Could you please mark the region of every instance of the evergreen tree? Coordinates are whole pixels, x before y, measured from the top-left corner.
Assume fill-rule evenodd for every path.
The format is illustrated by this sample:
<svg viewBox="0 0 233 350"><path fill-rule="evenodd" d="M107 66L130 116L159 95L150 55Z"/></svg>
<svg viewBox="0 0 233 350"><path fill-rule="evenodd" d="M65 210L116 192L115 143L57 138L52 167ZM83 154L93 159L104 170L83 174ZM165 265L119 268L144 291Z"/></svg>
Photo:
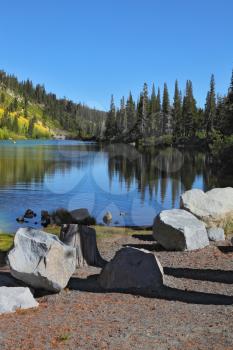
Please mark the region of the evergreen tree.
<svg viewBox="0 0 233 350"><path fill-rule="evenodd" d="M106 138L110 138L110 139L116 136L116 109L114 101L114 98L112 94L111 98L110 107L106 121L106 125L105 136Z"/></svg>
<svg viewBox="0 0 233 350"><path fill-rule="evenodd" d="M222 131L227 135L229 135L233 134L233 72L232 70L232 75L230 85L227 96L225 100L224 113L224 123Z"/></svg>
<svg viewBox="0 0 233 350"><path fill-rule="evenodd" d="M140 126L142 135L145 136L148 131L147 127L148 123L148 116L149 108L148 91L148 87L146 83L144 83L143 90L143 94L142 113L141 125Z"/></svg>
<svg viewBox="0 0 233 350"><path fill-rule="evenodd" d="M135 128L136 123L136 119L135 104L133 100L133 98L131 93L130 91L129 96L126 105L126 113L127 127L127 131L129 132L133 129Z"/></svg>
<svg viewBox="0 0 233 350"><path fill-rule="evenodd" d="M173 136L175 139L179 139L179 138L182 134L182 100L181 93L179 90L178 83L177 79L175 83L175 88L173 104L172 119L172 124Z"/></svg>
<svg viewBox="0 0 233 350"><path fill-rule="evenodd" d="M15 115L12 127L13 131L17 134L19 131L18 117L16 116Z"/></svg>
<svg viewBox="0 0 233 350"><path fill-rule="evenodd" d="M124 96L123 96L120 102L120 107L119 116L116 118L118 122L118 132L121 133L125 133L127 130L127 120L126 111L125 100Z"/></svg>
<svg viewBox="0 0 233 350"><path fill-rule="evenodd" d="M192 83L189 79L186 84L186 91L185 95L183 99L182 116L184 128L184 135L187 137L191 137L195 135L195 129L194 129L196 114L197 111L196 106L196 102L193 96L193 92Z"/></svg>
<svg viewBox="0 0 233 350"><path fill-rule="evenodd" d="M33 137L34 126L36 122L37 121L35 117L32 117L29 122L28 131L28 133L29 137Z"/></svg>
<svg viewBox="0 0 233 350"><path fill-rule="evenodd" d="M157 105L156 109L156 112L160 112L161 110L161 101L160 92L160 88L158 88L157 99L156 98L157 102L156 107Z"/></svg>
<svg viewBox="0 0 233 350"><path fill-rule="evenodd" d="M162 125L161 127L162 135L166 135L166 134L170 133L171 129L170 121L171 123L170 106L169 95L167 85L165 82L164 87L163 95L162 110Z"/></svg>
<svg viewBox="0 0 233 350"><path fill-rule="evenodd" d="M157 99L155 91L155 87L153 83L151 97L149 102L149 106L148 123L147 132L149 136L153 135L154 133L154 131L157 125L156 115L157 111Z"/></svg>
<svg viewBox="0 0 233 350"><path fill-rule="evenodd" d="M205 107L205 122L206 134L208 138L211 132L212 132L214 128L214 124L216 120L216 103L215 88L215 84L214 75L211 76L210 86L210 90L207 94L206 102Z"/></svg>
<svg viewBox="0 0 233 350"><path fill-rule="evenodd" d="M137 126L139 134L141 137L145 137L148 129L147 130L148 121L149 107L148 92L148 88L146 82L143 87L143 91L140 95L140 98L138 103L137 112Z"/></svg>

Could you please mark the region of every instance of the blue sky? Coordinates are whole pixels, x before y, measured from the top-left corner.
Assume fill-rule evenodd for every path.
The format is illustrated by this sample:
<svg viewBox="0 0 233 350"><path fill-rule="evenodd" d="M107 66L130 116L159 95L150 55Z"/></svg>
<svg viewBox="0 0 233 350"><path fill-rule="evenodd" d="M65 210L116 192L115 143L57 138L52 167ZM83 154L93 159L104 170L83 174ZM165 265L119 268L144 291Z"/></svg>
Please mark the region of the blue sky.
<svg viewBox="0 0 233 350"><path fill-rule="evenodd" d="M174 79L178 78L182 91L188 78L193 81L195 95L199 105L203 105L208 87L211 73L215 74L217 92L225 93L229 85L233 61L233 0L143 0L87 0L83 1L75 0L8 0L1 2L0 29L1 36L0 49L0 68L15 74L21 79L30 78L35 83L44 83L47 90L54 92L59 96L83 102L104 109L108 108L111 92L117 100L131 90L136 99L145 80L150 85L154 82L162 87L165 80L168 84L171 98L173 94Z"/></svg>

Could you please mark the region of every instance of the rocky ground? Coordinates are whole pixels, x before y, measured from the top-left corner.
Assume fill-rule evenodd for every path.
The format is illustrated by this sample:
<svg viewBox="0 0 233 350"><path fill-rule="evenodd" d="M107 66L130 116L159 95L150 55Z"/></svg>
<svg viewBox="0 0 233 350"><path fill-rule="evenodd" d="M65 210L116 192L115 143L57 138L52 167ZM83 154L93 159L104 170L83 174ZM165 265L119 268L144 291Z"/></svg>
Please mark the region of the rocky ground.
<svg viewBox="0 0 233 350"><path fill-rule="evenodd" d="M0 350L21 349L72 349L76 350L81 349L122 349L164 350L193 349L233 349L233 247L229 241L221 242L195 252L166 252L152 240L152 235L141 235L137 233L133 236L116 234L109 237L105 236L98 240L98 245L101 253L108 261L121 246L130 245L147 249L155 253L164 267L165 275L165 287L155 295L135 295L119 293L104 293L98 285L97 277L100 271L96 268L85 268L78 270L71 280L68 288L56 295L45 295L37 298L40 304L39 308L0 316ZM8 270L3 268L0 275L0 281L8 277Z"/></svg>

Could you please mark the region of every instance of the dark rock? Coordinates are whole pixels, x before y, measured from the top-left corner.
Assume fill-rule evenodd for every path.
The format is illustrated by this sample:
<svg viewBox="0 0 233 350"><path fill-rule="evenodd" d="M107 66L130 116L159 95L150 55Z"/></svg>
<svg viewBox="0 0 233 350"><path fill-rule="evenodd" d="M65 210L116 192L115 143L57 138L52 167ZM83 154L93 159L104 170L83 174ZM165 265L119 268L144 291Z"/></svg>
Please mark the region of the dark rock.
<svg viewBox="0 0 233 350"><path fill-rule="evenodd" d="M36 215L33 211L34 210L28 209L27 209L24 215L24 218L31 219Z"/></svg>

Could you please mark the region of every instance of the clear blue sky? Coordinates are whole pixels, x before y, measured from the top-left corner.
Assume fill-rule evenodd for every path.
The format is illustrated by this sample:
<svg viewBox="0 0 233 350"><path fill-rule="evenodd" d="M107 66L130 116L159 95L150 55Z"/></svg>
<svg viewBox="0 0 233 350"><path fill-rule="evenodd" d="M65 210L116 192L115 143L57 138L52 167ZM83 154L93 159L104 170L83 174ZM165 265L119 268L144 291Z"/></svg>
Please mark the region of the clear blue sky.
<svg viewBox="0 0 233 350"><path fill-rule="evenodd" d="M170 94L173 95L174 79L178 79L183 91L186 79L193 80L195 96L199 104L203 105L211 73L215 74L217 91L225 93L230 81L230 77L233 66L233 0L227 0L87 0L83 1L75 0L9 0L1 2L0 31L1 35L0 48L0 68L15 74L21 79L30 78L35 83L44 83L47 90L54 92L59 96L68 98L107 109L112 92L118 101L122 95L127 95L130 89L136 98L145 80L150 86L153 81L162 87L164 80L168 83Z"/></svg>

